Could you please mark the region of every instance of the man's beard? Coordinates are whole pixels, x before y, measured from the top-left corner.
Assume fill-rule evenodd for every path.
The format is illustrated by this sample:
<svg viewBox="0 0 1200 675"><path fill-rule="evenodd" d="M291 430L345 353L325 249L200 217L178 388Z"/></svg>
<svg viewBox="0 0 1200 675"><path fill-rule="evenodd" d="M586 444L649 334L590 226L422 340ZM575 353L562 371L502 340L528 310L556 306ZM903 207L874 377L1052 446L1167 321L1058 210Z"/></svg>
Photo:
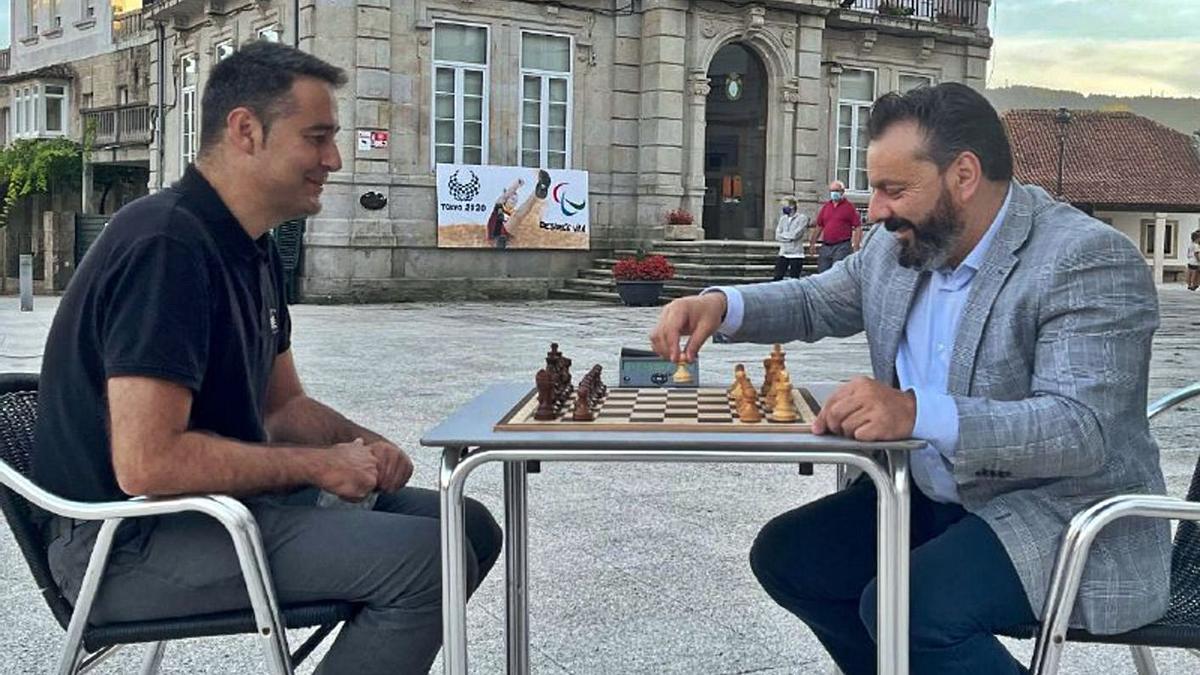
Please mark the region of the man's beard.
<svg viewBox="0 0 1200 675"><path fill-rule="evenodd" d="M961 220L943 190L932 213L919 225L900 217L890 218L884 221L884 227L890 232L897 232L906 229L911 231L911 239L898 239L900 246L898 261L901 266L922 272L936 270L945 266L961 235Z"/></svg>

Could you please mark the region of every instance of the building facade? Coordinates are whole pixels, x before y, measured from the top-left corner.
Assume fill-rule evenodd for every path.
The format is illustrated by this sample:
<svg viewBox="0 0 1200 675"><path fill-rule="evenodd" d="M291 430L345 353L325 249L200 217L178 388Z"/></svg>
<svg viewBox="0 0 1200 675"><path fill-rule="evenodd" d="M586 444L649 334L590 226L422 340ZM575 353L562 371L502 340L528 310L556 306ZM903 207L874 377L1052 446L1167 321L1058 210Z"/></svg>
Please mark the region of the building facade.
<svg viewBox="0 0 1200 675"><path fill-rule="evenodd" d="M172 183L195 156L199 134L199 98L212 65L250 39L268 39L293 44L345 69L350 80L339 96L341 169L326 184L323 212L307 221L300 295L310 300L399 300L422 297L536 297L585 266L595 254L663 239L771 240L780 201L792 196L814 213L832 179L840 178L861 206L867 201L865 119L872 101L883 92L954 80L982 89L991 41L986 23L991 0L775 0L758 3L678 0L578 0L574 3L504 0L379 0L159 0L139 12L149 51L147 104L156 132L147 150L150 190ZM440 162L576 169L589 171L590 251L437 248L435 165ZM695 215L692 225L667 225L665 214L681 208ZM361 144L356 138L386 131L386 144Z"/></svg>
<svg viewBox="0 0 1200 675"><path fill-rule="evenodd" d="M146 24L139 0L57 0L53 2L20 2L11 4L11 48L0 53L0 120L5 144L20 139L70 139L84 145L84 167L77 183L51 186L49 193L28 196L10 210L1 239L4 251L0 264L6 276L14 276L19 254L34 253L35 278L43 281L48 256L61 260L64 272L44 290L61 290L75 261L102 226L103 218L93 225L77 223L76 216L107 216L132 199L147 193L153 113L149 106L150 54L155 37L153 26ZM47 232L47 223L59 223L60 232Z"/></svg>

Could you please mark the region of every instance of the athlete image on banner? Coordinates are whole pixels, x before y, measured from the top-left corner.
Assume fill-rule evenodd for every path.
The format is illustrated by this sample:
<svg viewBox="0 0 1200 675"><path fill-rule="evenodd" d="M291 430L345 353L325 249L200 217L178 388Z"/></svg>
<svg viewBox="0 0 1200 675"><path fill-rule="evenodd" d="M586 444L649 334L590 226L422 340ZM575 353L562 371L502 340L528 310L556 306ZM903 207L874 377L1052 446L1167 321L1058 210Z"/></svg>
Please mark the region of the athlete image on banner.
<svg viewBox="0 0 1200 675"><path fill-rule="evenodd" d="M521 167L437 164L438 247L462 248L589 249L588 175L586 171L570 170L551 170Z"/></svg>

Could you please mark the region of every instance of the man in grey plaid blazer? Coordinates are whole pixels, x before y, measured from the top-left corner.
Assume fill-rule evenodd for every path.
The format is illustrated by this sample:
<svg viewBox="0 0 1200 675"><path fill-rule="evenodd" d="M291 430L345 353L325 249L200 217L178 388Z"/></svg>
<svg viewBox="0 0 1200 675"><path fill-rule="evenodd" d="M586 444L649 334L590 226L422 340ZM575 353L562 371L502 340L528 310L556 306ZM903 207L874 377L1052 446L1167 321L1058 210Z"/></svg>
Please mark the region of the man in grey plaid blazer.
<svg viewBox="0 0 1200 675"><path fill-rule="evenodd" d="M667 305L650 339L658 352L671 359L691 359L714 332L731 341L768 343L868 333L873 378L857 378L834 392L821 412L814 429L867 441L919 437L929 444L913 456L911 659L913 673L1023 673L992 632L1036 620L1043 608L1049 576L1065 527L1074 513L1112 494L1165 492L1159 457L1145 417L1151 337L1158 324L1157 297L1148 267L1134 245L1113 228L1012 179L1011 151L996 113L978 93L960 84L945 84L877 100L869 124L870 217L893 233L874 235L862 250L817 277L714 290ZM873 672L875 496L869 480L782 515L762 529L751 553L752 568L769 595L808 624L846 674ZM1099 535L1086 568L1072 624L1100 633L1122 632L1161 617L1167 605L1170 552L1166 523L1123 518ZM681 335L691 335L683 352L678 345Z"/></svg>

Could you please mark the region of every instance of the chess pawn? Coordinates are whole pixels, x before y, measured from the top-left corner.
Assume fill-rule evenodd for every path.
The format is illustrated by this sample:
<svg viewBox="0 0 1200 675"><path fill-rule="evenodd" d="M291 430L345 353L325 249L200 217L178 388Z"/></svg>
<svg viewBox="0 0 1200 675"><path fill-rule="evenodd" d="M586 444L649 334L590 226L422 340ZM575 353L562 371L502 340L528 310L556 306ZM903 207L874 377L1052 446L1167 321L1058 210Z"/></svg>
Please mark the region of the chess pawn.
<svg viewBox="0 0 1200 675"><path fill-rule="evenodd" d="M773 395L772 419L777 422L794 422L798 420L798 411L795 404L790 378L785 370L780 373Z"/></svg>
<svg viewBox="0 0 1200 675"><path fill-rule="evenodd" d="M768 399L773 389L776 367L775 363L771 358L763 359L764 375L764 379L763 384L760 390L760 394L764 399Z"/></svg>
<svg viewBox="0 0 1200 675"><path fill-rule="evenodd" d="M689 384L693 382L693 379L691 374L687 367L687 362L682 360L678 362L677 368L672 377L672 381L677 384Z"/></svg>
<svg viewBox="0 0 1200 675"><path fill-rule="evenodd" d="M558 404L555 392L555 384L550 373L544 369L540 369L537 374L535 380L538 393L538 406L534 414L534 420L546 421L558 419Z"/></svg>
<svg viewBox="0 0 1200 675"><path fill-rule="evenodd" d="M591 388L587 385L581 385L578 390L578 395L572 416L573 421L594 421L595 417L591 409L591 400L590 402Z"/></svg>
<svg viewBox="0 0 1200 675"><path fill-rule="evenodd" d="M752 404L757 408L759 399L757 391L747 378L744 378L737 395L738 404L746 400Z"/></svg>
<svg viewBox="0 0 1200 675"><path fill-rule="evenodd" d="M740 388L741 388L741 381L746 379L745 368L744 364L737 364L735 367L733 383L727 388L727 394L733 397L737 396Z"/></svg>
<svg viewBox="0 0 1200 675"><path fill-rule="evenodd" d="M754 423L763 421L762 415L754 398L744 398L739 401L736 408L739 420L744 423ZM754 392L751 392L752 397Z"/></svg>

